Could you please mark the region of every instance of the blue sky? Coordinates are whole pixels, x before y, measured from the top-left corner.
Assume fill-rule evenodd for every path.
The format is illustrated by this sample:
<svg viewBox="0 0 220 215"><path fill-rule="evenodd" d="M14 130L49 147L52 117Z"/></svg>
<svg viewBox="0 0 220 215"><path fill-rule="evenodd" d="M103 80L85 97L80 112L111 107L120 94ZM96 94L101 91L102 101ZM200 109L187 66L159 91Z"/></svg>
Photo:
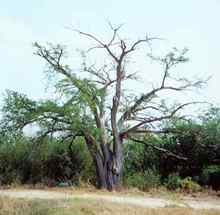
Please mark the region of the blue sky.
<svg viewBox="0 0 220 215"><path fill-rule="evenodd" d="M183 1L171 0L150 0L122 1L112 0L104 1L99 0L87 1L83 0L79 1L67 0L60 1L56 0L26 0L14 1L10 0L6 1L0 0L0 54L1 64L0 93L3 94L6 89L16 90L26 94L33 98L40 98L45 96L45 75L43 74L44 62L36 56L33 55L33 50L32 43L36 41L69 44L74 48L80 48L85 47L84 43L68 29L69 25L84 31L94 32L104 38L108 37L109 33L106 20L110 20L114 24L118 24L125 23L123 34L135 39L147 33L165 38L167 46L173 47L174 46L182 48L186 46L190 50L189 55L191 60L184 69L189 76L207 77L212 75L212 79L209 81L208 85L199 96L213 103L220 104L220 57L219 53L220 49L220 29L219 25L220 15L220 0L187 0Z"/></svg>

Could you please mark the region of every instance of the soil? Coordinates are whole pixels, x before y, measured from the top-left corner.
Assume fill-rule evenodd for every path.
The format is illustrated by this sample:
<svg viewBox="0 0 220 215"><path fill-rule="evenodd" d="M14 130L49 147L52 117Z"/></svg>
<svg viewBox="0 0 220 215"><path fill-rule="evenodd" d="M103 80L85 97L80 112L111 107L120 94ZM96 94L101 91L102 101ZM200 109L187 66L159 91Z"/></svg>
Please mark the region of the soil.
<svg viewBox="0 0 220 215"><path fill-rule="evenodd" d="M126 204L140 206L149 208L170 207L187 207L197 209L215 209L220 210L220 198L215 198L211 197L207 198L198 198L200 197L193 198L185 197L181 199L175 200L171 200L155 197L141 197L121 196L106 194L85 193L79 194L73 194L66 192L51 191L39 190L0 190L0 196L5 196L14 198L37 199L49 199L47 200L59 199L63 200L70 199L82 199L95 200L109 202L122 204Z"/></svg>

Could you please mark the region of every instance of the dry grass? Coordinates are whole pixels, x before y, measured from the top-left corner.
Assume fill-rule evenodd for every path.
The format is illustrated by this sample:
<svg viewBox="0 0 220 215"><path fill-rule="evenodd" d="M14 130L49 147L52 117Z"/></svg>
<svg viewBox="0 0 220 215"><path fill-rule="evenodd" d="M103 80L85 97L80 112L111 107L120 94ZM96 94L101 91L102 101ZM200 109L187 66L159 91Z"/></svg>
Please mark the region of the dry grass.
<svg viewBox="0 0 220 215"><path fill-rule="evenodd" d="M44 202L34 201L26 201L19 199L19 200L8 198L0 198L0 215L47 215L47 214L49 215L48 210L49 212L49 204Z"/></svg>
<svg viewBox="0 0 220 215"><path fill-rule="evenodd" d="M138 215L220 215L220 211L210 210L195 210L188 208L167 208L151 209L139 207L118 204L108 203L101 201L89 201L77 199L71 200L48 201L44 200L31 200L4 198L0 198L0 215L73 215L71 214L78 215Z"/></svg>
<svg viewBox="0 0 220 215"><path fill-rule="evenodd" d="M185 197L204 198L208 198L212 197L215 198L219 198L220 196L220 191L217 192L210 189L204 189L200 192L188 193L186 193L178 191L172 191L168 190L163 186L149 189L147 192L140 191L139 189L135 188L128 188L124 187L117 191L118 192L113 192L109 193L108 191L104 190L99 190L94 186L90 184L84 183L83 183L79 185L81 186L63 187L65 188L57 187L48 187L42 184L31 185L27 185L13 184L9 186L6 186L0 187L0 189L25 190L23 189L37 189L49 191L55 191L65 193L76 194L93 193L102 195L104 194L108 194L120 196L120 195L125 196L146 196L163 198L172 200L174 199L176 200L181 199Z"/></svg>
<svg viewBox="0 0 220 215"><path fill-rule="evenodd" d="M103 195L104 194L108 194L120 196L120 195L125 196L146 196L163 198L173 200L181 199L185 197L204 198L219 198L220 196L220 191L218 192L214 191L210 189L203 189L201 192L187 193L182 192L178 191L172 191L168 190L163 186L155 188L150 189L146 192L141 191L136 188L125 188L125 187L121 189L116 192L113 192L109 193L108 191L104 190L99 190L95 187L91 185L85 184L80 185L82 186L75 186L63 188L59 187L48 187L42 184L30 185L20 185L14 184L11 186L0 187L2 189L22 190L27 189L37 189L49 191L55 191L65 193L75 194L92 193Z"/></svg>

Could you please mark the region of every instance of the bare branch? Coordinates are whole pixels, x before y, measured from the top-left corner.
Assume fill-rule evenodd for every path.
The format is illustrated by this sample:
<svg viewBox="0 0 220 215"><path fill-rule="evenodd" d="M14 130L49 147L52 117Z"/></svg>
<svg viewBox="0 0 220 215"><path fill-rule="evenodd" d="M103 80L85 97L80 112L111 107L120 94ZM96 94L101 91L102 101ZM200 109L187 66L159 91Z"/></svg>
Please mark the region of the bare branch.
<svg viewBox="0 0 220 215"><path fill-rule="evenodd" d="M83 32L75 29L74 31L78 32L80 34L87 37L88 38L93 40L98 43L100 47L98 48L102 48L106 49L110 56L117 62L120 60L113 54L113 53L110 49L108 44L103 43L103 42L93 35L88 33Z"/></svg>
<svg viewBox="0 0 220 215"><path fill-rule="evenodd" d="M112 31L113 29L113 35L109 43L108 42L108 46L111 46L115 40L117 33L119 30L123 25L124 24L122 24L115 28L113 26L109 21L108 23L110 27Z"/></svg>
<svg viewBox="0 0 220 215"><path fill-rule="evenodd" d="M191 87L196 87L202 85L200 84L204 84L204 81L197 81L193 83L190 82L184 85L176 87L170 86L164 86L164 81L166 80L163 80L161 86L158 88L156 88L147 93L142 95L139 99L138 98L132 106L131 106L123 113L118 122L119 125L122 125L122 123L130 118L131 114L133 114L141 110L144 110L141 108L140 110L139 106L144 102L149 101L153 98L155 97L156 93L160 92L161 91L167 90L176 91L182 91L187 89Z"/></svg>
<svg viewBox="0 0 220 215"><path fill-rule="evenodd" d="M148 143L145 141L137 139L130 137L129 138L129 139L135 142L143 144L147 146L149 146L158 151L162 153L164 153L171 157L172 157L179 160L186 161L189 159L186 157L175 154L172 152L168 150L157 146L153 144Z"/></svg>
<svg viewBox="0 0 220 215"><path fill-rule="evenodd" d="M181 105L180 105L171 112L170 114L161 116L159 117L154 117L148 118L144 120L133 126L127 130L121 133L122 136L125 136L132 132L134 132L140 128L141 128L142 125L158 121L162 121L163 120L172 118L178 111L182 109L186 106L193 104L198 104L198 102L188 102L190 103L185 103Z"/></svg>
<svg viewBox="0 0 220 215"><path fill-rule="evenodd" d="M142 43L148 43L146 44L150 45L150 42L154 40L161 40L161 38L155 37L148 37L147 34L145 39L143 39L137 40L137 41L133 43L133 45L129 48L131 49L126 50L126 54L127 54L135 50L137 46L141 44Z"/></svg>

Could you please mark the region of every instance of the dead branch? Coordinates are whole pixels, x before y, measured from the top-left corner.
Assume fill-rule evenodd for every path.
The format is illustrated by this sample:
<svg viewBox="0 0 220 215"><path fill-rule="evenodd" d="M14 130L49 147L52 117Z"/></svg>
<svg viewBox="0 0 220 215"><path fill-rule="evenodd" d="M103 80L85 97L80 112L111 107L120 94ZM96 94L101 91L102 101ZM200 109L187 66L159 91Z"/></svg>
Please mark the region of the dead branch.
<svg viewBox="0 0 220 215"><path fill-rule="evenodd" d="M129 139L135 142L143 144L147 146L149 146L158 151L162 153L164 153L168 155L169 156L182 161L186 161L189 159L186 157L184 157L176 154L168 150L157 146L153 144L148 143L145 141L137 139L130 137L129 138Z"/></svg>
<svg viewBox="0 0 220 215"><path fill-rule="evenodd" d="M172 118L178 111L182 109L186 106L193 104L198 104L198 102L188 102L190 103L185 103L181 105L180 105L171 112L170 114L161 116L159 117L153 117L145 119L142 121L133 126L127 130L121 133L122 136L126 136L130 133L134 132L140 128L141 128L142 125L151 123L161 121Z"/></svg>

